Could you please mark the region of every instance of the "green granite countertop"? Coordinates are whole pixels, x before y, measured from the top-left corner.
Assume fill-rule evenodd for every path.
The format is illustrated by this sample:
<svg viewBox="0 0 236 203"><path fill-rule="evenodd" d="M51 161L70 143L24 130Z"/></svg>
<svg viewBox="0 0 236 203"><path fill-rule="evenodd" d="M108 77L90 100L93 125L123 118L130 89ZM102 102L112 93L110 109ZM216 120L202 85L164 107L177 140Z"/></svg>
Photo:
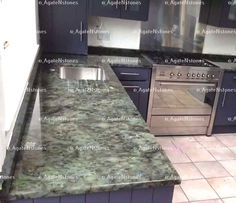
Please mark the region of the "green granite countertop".
<svg viewBox="0 0 236 203"><path fill-rule="evenodd" d="M81 81L61 79L59 72L60 66L70 66L70 64L56 63L50 63L41 66L33 88L31 101L27 111L27 120L21 147L13 150L19 150L19 155L11 188L8 199L22 199L80 194L95 192L115 191L121 189L140 187L147 187L168 186L180 183L180 177L161 148L157 143L153 135L149 133L147 126L109 65L103 57L90 56L77 58L77 63L73 63L73 68L80 68L81 64L100 65L108 76L108 80L102 81L93 81L87 80ZM41 59L40 63L45 63Z"/></svg>

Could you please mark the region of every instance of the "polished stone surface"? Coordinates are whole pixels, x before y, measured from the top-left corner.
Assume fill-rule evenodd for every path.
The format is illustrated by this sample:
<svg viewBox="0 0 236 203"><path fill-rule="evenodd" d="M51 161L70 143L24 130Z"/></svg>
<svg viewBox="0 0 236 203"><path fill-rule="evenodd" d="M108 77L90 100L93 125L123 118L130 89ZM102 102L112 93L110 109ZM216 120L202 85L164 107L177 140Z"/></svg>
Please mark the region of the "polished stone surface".
<svg viewBox="0 0 236 203"><path fill-rule="evenodd" d="M79 63L62 64L57 62L45 64L41 59L41 65L32 92L31 102L27 112L27 118L21 148L11 149L20 151L12 185L8 199L23 199L54 196L58 196L96 192L112 191L136 187L165 186L179 184L181 179L167 157L148 130L147 126L109 65L102 57L91 56L77 58ZM85 80L81 81L61 79L59 73L59 68L63 65L78 68L83 64L98 65L104 69L109 79L104 81L93 81Z"/></svg>

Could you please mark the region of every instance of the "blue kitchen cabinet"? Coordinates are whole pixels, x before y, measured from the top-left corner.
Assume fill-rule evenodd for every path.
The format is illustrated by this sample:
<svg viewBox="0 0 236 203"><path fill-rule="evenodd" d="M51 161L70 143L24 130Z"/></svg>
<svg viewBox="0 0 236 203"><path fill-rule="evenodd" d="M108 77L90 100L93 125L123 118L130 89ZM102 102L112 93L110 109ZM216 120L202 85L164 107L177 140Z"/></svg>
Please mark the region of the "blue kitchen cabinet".
<svg viewBox="0 0 236 203"><path fill-rule="evenodd" d="M236 0L228 0L230 1L222 0L202 0L203 3L202 3L199 21L202 23L219 27L232 28L236 28Z"/></svg>
<svg viewBox="0 0 236 203"><path fill-rule="evenodd" d="M116 0L112 1L106 0L90 0L89 3L89 14L93 16L98 16L109 17L127 19L131 20L146 21L148 20L149 12L149 8L150 0L137 0L133 1L125 0Z"/></svg>
<svg viewBox="0 0 236 203"><path fill-rule="evenodd" d="M98 16L109 17L120 18L120 5L117 3L119 2L118 0L114 1L100 0L90 0L89 3L89 14L92 16ZM114 4L108 3L110 2L116 3Z"/></svg>
<svg viewBox="0 0 236 203"><path fill-rule="evenodd" d="M73 1L73 4L63 4L57 3L53 0L49 0L46 5L44 1L39 1L39 9L40 31L40 38L41 46L45 52L55 53L78 54L87 54L87 29L88 25L87 20L87 0L77 0Z"/></svg>
<svg viewBox="0 0 236 203"><path fill-rule="evenodd" d="M135 4L126 4L121 7L121 18L126 19L135 20L146 21L148 20L149 12L149 0L137 0L132 2ZM130 2L132 1L127 0L126 2Z"/></svg>
<svg viewBox="0 0 236 203"><path fill-rule="evenodd" d="M236 81L236 72L225 72L222 84L221 91L218 104L215 121L215 132L223 133L224 132L236 132Z"/></svg>
<svg viewBox="0 0 236 203"><path fill-rule="evenodd" d="M151 69L147 68L138 67L136 68L132 67L118 66L112 66L113 69L115 73L121 82L126 91L136 107L137 107L138 112L139 111L145 121L147 118L148 109L149 95L150 82L151 74Z"/></svg>

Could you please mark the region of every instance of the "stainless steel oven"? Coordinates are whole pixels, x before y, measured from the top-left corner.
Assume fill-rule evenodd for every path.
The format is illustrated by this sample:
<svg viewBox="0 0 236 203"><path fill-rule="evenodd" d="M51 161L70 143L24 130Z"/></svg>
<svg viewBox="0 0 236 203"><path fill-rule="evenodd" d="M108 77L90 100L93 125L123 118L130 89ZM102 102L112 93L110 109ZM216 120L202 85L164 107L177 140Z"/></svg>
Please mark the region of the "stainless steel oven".
<svg viewBox="0 0 236 203"><path fill-rule="evenodd" d="M209 67L174 65L167 65L153 64L153 72L150 93L148 119L148 124L152 133L156 135L211 135L217 102L219 97L219 87L222 76L222 71L217 67Z"/></svg>

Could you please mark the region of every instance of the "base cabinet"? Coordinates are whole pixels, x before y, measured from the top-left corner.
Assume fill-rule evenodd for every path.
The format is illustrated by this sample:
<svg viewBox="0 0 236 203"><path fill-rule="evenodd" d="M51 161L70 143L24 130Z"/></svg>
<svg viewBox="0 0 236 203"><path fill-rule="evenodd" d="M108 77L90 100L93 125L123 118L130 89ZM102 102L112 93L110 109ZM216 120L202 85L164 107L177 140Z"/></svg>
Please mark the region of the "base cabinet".
<svg viewBox="0 0 236 203"><path fill-rule="evenodd" d="M144 120L147 120L148 105L149 99L149 93L151 74L151 68L146 68L136 67L138 68L132 67L133 68L122 66L112 66L113 69L125 89L133 102L142 116Z"/></svg>
<svg viewBox="0 0 236 203"><path fill-rule="evenodd" d="M220 133L236 132L236 72L225 72L224 75L222 86L216 114L215 123L214 122L215 129L215 133L219 132Z"/></svg>
<svg viewBox="0 0 236 203"><path fill-rule="evenodd" d="M174 188L174 186L170 186L168 187L160 187L156 188L140 189L124 190L111 192L97 193L85 194L87 195L69 196L60 197L44 198L27 200L5 201L2 203L122 203L172 203Z"/></svg>

